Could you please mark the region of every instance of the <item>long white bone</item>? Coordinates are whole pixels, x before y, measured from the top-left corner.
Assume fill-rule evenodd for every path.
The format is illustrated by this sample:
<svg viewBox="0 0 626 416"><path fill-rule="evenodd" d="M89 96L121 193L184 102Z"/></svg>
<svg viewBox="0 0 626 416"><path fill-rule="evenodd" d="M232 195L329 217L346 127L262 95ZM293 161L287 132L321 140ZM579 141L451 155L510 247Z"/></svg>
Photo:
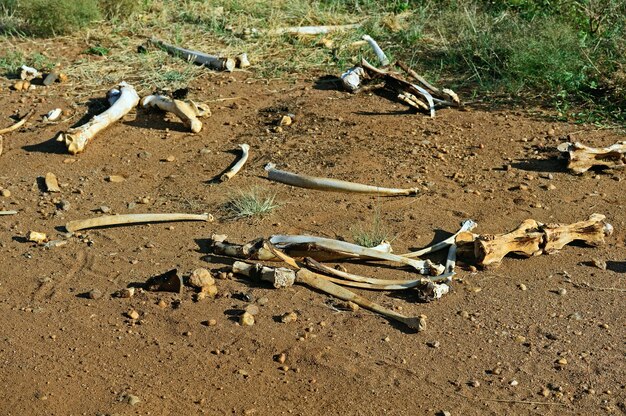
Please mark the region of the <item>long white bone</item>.
<svg viewBox="0 0 626 416"><path fill-rule="evenodd" d="M326 34L331 32L338 31L353 29L357 28L361 26L361 24L348 24L344 25L315 26L300 26L280 28L275 29L267 31L267 35L279 35L283 34L298 35L315 35Z"/></svg>
<svg viewBox="0 0 626 416"><path fill-rule="evenodd" d="M362 38L364 40L368 43L373 50L377 57L381 66L385 66L389 65L390 62L384 52L373 38L368 35L363 35Z"/></svg>
<svg viewBox="0 0 626 416"><path fill-rule="evenodd" d="M35 110L33 109L27 113L18 121L12 125L8 127L1 129L0 130L0 134L5 134L13 131L16 130L26 123L33 114L34 114Z"/></svg>
<svg viewBox="0 0 626 416"><path fill-rule="evenodd" d="M167 44L159 40L152 38L149 42L160 47L166 51L171 55L180 57L190 62L205 66L211 69L218 70L223 70L231 72L235 69L236 63L234 59L230 58L225 58L179 47Z"/></svg>
<svg viewBox="0 0 626 416"><path fill-rule="evenodd" d="M420 191L416 188L404 189L386 188L355 183L341 180L303 175L293 173L276 169L274 163L269 163L264 167L268 174L268 178L271 180L294 186L311 189L339 192L356 193L384 196L415 195Z"/></svg>
<svg viewBox="0 0 626 416"><path fill-rule="evenodd" d="M358 245L336 240L320 237L301 235L274 235L268 240L273 244L280 248L286 245L293 244L313 244L325 249L351 254L353 255L394 262L410 266L417 270L421 274L428 275L426 274L438 275L443 272L443 266L434 264L428 260L414 260L409 258L364 247Z"/></svg>
<svg viewBox="0 0 626 416"><path fill-rule="evenodd" d="M239 172L243 167L249 157L249 150L250 146L247 144L240 144L239 147L241 148L242 152L241 158L225 173L221 176L220 180L223 182L229 180Z"/></svg>
<svg viewBox="0 0 626 416"><path fill-rule="evenodd" d="M139 102L139 96L133 87L125 82L121 82L118 87L120 92L119 96L111 107L102 113L93 117L90 121L78 127L69 129L65 132L61 132L57 137L57 141L64 142L71 154L76 154L83 151L88 143L92 139L101 131L120 119L134 108Z"/></svg>
<svg viewBox="0 0 626 416"><path fill-rule="evenodd" d="M474 221L469 219L462 222L460 229L456 233L449 237L433 245L417 251L408 253L402 255L403 257L412 258L420 257L424 255L438 251L443 249L455 243L455 239L459 234L464 232L473 230L478 224Z"/></svg>
<svg viewBox="0 0 626 416"><path fill-rule="evenodd" d="M158 214L130 214L103 216L89 219L71 221L67 223L65 227L69 232L73 232L89 228L120 225L156 222L185 221L202 221L213 222L213 216L209 214L194 214L174 213Z"/></svg>
<svg viewBox="0 0 626 416"><path fill-rule="evenodd" d="M203 124L198 118L211 114L208 106L191 101L187 102L170 98L162 95L150 95L143 98L142 105L144 108L149 107L156 107L164 111L173 113L180 118L187 127L189 127L192 132L197 133L201 131Z"/></svg>

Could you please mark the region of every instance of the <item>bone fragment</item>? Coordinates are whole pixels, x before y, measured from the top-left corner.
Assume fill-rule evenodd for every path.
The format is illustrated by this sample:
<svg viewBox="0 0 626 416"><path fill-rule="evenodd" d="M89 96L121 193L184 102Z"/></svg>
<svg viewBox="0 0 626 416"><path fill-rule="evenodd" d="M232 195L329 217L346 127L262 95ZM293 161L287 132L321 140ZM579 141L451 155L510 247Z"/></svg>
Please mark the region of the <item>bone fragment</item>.
<svg viewBox="0 0 626 416"><path fill-rule="evenodd" d="M385 188L355 183L341 180L303 175L293 173L276 169L274 163L268 163L265 168L268 173L268 178L271 180L294 186L311 189L339 192L368 194L372 195L383 196L415 195L420 191L416 188L407 189Z"/></svg>
<svg viewBox="0 0 626 416"><path fill-rule="evenodd" d="M45 176L45 183L47 191L52 193L61 192L61 190L58 184L58 181L55 174L48 172Z"/></svg>
<svg viewBox="0 0 626 416"><path fill-rule="evenodd" d="M18 213L18 211L12 210L6 210L4 211L0 211L0 216L7 215L14 215Z"/></svg>
<svg viewBox="0 0 626 416"><path fill-rule="evenodd" d="M68 149L71 154L76 154L83 151L88 143L101 131L105 129L131 111L139 103L139 96L133 87L125 82L120 82L119 87L120 93L119 97L110 108L100 114L95 116L89 121L81 126L67 130L67 132L61 132L56 139L65 143Z"/></svg>
<svg viewBox="0 0 626 416"><path fill-rule="evenodd" d="M242 53L236 57L236 66L241 69L243 69L251 66L246 53Z"/></svg>
<svg viewBox="0 0 626 416"><path fill-rule="evenodd" d="M3 149L3 136L0 135L0 155L2 155Z"/></svg>
<svg viewBox="0 0 626 416"><path fill-rule="evenodd" d="M55 121L60 117L62 113L62 109L61 108L57 108L50 111L44 116L43 121L46 122L51 121L49 122Z"/></svg>
<svg viewBox="0 0 626 416"><path fill-rule="evenodd" d="M230 179L234 176L241 170L248 159L249 155L249 148L250 148L248 144L242 144L238 146L241 148L242 152L241 158L225 173L221 176L220 181L224 182Z"/></svg>
<svg viewBox="0 0 626 416"><path fill-rule="evenodd" d="M409 258L364 247L358 245L336 240L320 237L301 235L274 235L268 240L273 244L279 248L281 248L286 245L295 244L313 244L326 249L342 253L346 253L357 256L389 261L413 267L421 274L440 275L443 271L443 266L434 264L428 260L414 260Z"/></svg>
<svg viewBox="0 0 626 416"><path fill-rule="evenodd" d="M90 228L141 223L180 221L202 221L213 222L213 216L209 214L195 214L173 213L167 213L165 214L131 214L104 216L88 219L71 221L66 224L67 231L72 232Z"/></svg>
<svg viewBox="0 0 626 416"><path fill-rule="evenodd" d="M408 253L403 255L404 257L413 258L420 257L427 254L441 250L455 243L457 236L462 233L473 230L477 225L475 221L469 219L462 222L460 229L456 233L449 237L429 247L413 252Z"/></svg>
<svg viewBox="0 0 626 416"><path fill-rule="evenodd" d="M587 220L567 225L555 224L547 224L540 227L545 234L543 252L549 254L559 251L566 245L574 241L582 241L591 246L597 246L605 243L605 237L610 236L613 232L613 226L605 221L605 216L601 214L592 214Z"/></svg>
<svg viewBox="0 0 626 416"><path fill-rule="evenodd" d="M356 66L343 73L340 77L343 86L347 91L352 92L356 92L360 88L361 84L361 77L364 77L366 74L363 68L359 66Z"/></svg>
<svg viewBox="0 0 626 416"><path fill-rule="evenodd" d="M419 110L429 111L429 107L427 104L420 100L412 94L408 93L403 93L398 95L398 99L403 102L416 109Z"/></svg>
<svg viewBox="0 0 626 416"><path fill-rule="evenodd" d="M36 69L22 64L21 68L20 79L30 81L35 78L41 77L43 75Z"/></svg>
<svg viewBox="0 0 626 416"><path fill-rule="evenodd" d="M456 260L457 248L456 244L452 243L449 248L445 266L445 272L446 274L450 274L450 279L455 273L454 269L455 269Z"/></svg>
<svg viewBox="0 0 626 416"><path fill-rule="evenodd" d="M31 110L22 117L19 121L8 127L1 129L0 130L0 134L5 134L13 131L18 129L28 121L30 117L34 114L35 110L33 110L35 109Z"/></svg>
<svg viewBox="0 0 626 416"><path fill-rule="evenodd" d="M302 26L279 28L267 31L267 35L280 35L284 34L297 35L316 35L325 34L336 31L341 31L346 30L355 29L361 26L361 24L349 24L345 25L340 25L318 26Z"/></svg>
<svg viewBox="0 0 626 416"><path fill-rule="evenodd" d="M376 55L379 62L381 66L386 66L390 64L389 60L383 51L378 44L373 38L368 35L363 35L362 38L364 40L368 43L373 50Z"/></svg>
<svg viewBox="0 0 626 416"><path fill-rule="evenodd" d="M210 115L209 107L203 104L198 104L192 101L187 102L170 98L162 95L151 95L146 97L142 101L142 105L144 108L149 107L156 107L164 111L173 113L180 118L187 127L189 127L192 132L197 133L201 131L202 127L202 122L197 118Z"/></svg>
<svg viewBox="0 0 626 416"><path fill-rule="evenodd" d="M180 57L190 62L205 66L214 70L223 70L231 72L235 69L236 63L234 59L221 57L204 53L197 51L182 48L167 44L159 40L152 38L149 43L154 44L165 50L171 55Z"/></svg>
<svg viewBox="0 0 626 416"><path fill-rule="evenodd" d="M28 241L38 243L36 244L41 244L45 243L48 239L47 235L44 233L42 233L34 231L29 231L27 238Z"/></svg>
<svg viewBox="0 0 626 416"><path fill-rule="evenodd" d="M605 148L595 148L586 146L580 143L563 143L558 146L558 150L568 154L568 169L572 170L574 173L581 174L585 172L594 166L599 166L609 168L624 168L626 165L626 141L622 141Z"/></svg>
<svg viewBox="0 0 626 416"><path fill-rule="evenodd" d="M535 220L529 219L524 221L514 230L507 233L495 235L480 235L474 242L474 253L478 262L481 266L486 267L499 264L503 258L509 253L514 253L528 257L540 255L542 252L542 246L544 234L540 231L540 226Z"/></svg>

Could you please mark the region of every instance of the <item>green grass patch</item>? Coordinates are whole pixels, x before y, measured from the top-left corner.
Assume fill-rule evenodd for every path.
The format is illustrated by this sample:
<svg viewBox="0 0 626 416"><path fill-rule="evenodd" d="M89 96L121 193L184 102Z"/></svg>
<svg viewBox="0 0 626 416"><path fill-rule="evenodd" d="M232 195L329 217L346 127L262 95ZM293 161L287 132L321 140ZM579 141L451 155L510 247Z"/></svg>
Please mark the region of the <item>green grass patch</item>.
<svg viewBox="0 0 626 416"><path fill-rule="evenodd" d="M395 239L391 232L383 222L381 218L380 209L377 205L375 210L371 224L367 227L363 227L361 226L352 228L351 230L355 244L365 247L371 248L380 244L384 241L391 242Z"/></svg>
<svg viewBox="0 0 626 416"><path fill-rule="evenodd" d="M279 206L275 199L275 195L259 188L251 188L247 190L241 190L231 197L225 206L225 210L229 218L237 219L262 216L270 213Z"/></svg>

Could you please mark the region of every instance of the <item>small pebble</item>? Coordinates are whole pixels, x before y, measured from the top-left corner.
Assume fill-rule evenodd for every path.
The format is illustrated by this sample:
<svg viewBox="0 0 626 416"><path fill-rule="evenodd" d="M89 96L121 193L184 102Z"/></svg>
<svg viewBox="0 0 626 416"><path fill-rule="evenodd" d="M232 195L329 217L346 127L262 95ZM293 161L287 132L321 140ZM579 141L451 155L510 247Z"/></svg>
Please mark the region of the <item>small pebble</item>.
<svg viewBox="0 0 626 416"><path fill-rule="evenodd" d="M592 262L593 265L598 268L602 270L606 270L607 268L607 264L604 260L598 259L593 259Z"/></svg>
<svg viewBox="0 0 626 416"><path fill-rule="evenodd" d="M139 319L140 315L136 310L132 309L127 314L128 317L134 320L135 320Z"/></svg>
<svg viewBox="0 0 626 416"><path fill-rule="evenodd" d="M268 304L269 300L267 297L262 297L258 299L257 300L257 304L260 306L264 306Z"/></svg>
<svg viewBox="0 0 626 416"><path fill-rule="evenodd" d="M563 296L565 296L567 294L567 290L564 288L559 288L557 291L558 295Z"/></svg>
<svg viewBox="0 0 626 416"><path fill-rule="evenodd" d="M281 364L284 364L286 360L286 355L285 353L281 353L276 357L276 361Z"/></svg>
<svg viewBox="0 0 626 416"><path fill-rule="evenodd" d="M259 312L259 308L257 305L251 304L246 306L245 311L253 316L258 314Z"/></svg>
<svg viewBox="0 0 626 416"><path fill-rule="evenodd" d="M543 389L542 387L542 390L540 394L544 397L548 397L550 394L550 390L548 388L544 387Z"/></svg>
<svg viewBox="0 0 626 416"><path fill-rule="evenodd" d="M240 317L239 321L241 325L246 326L250 326L254 325L255 321L254 316L248 312L244 312Z"/></svg>
<svg viewBox="0 0 626 416"><path fill-rule="evenodd" d="M280 367L279 366L280 370L281 370L285 372L289 371L289 366L285 365L284 365Z"/></svg>
<svg viewBox="0 0 626 416"><path fill-rule="evenodd" d="M567 359L563 358L561 358L557 360L557 364L561 366L564 366L568 364L568 363Z"/></svg>
<svg viewBox="0 0 626 416"><path fill-rule="evenodd" d="M206 296L213 298L215 298L218 292L217 286L215 285L208 285L210 286L205 286L201 288L201 291L203 294L204 292Z"/></svg>
<svg viewBox="0 0 626 416"><path fill-rule="evenodd" d="M514 379L510 381L509 385L513 387L517 386L520 383L516 380Z"/></svg>
<svg viewBox="0 0 626 416"><path fill-rule="evenodd" d="M217 324L217 320L215 319L209 319L207 322L208 326L216 326Z"/></svg>
<svg viewBox="0 0 626 416"><path fill-rule="evenodd" d="M162 309L166 308L168 306L167 302L161 299L157 304L159 308L160 307Z"/></svg>
<svg viewBox="0 0 626 416"><path fill-rule="evenodd" d="M1 195L4 197L11 197L12 194L10 190L6 189L4 189L1 191Z"/></svg>
<svg viewBox="0 0 626 416"><path fill-rule="evenodd" d="M440 342L438 341L429 341L428 343L427 341L427 346L431 348L439 348L440 344Z"/></svg>
<svg viewBox="0 0 626 416"><path fill-rule="evenodd" d="M111 212L111 208L105 205L103 205L98 208L98 209L100 212L106 214Z"/></svg>
<svg viewBox="0 0 626 416"><path fill-rule="evenodd" d="M297 320L298 316L295 312L290 312L283 314L281 317L281 322L284 323L289 323L294 322Z"/></svg>
<svg viewBox="0 0 626 416"><path fill-rule="evenodd" d="M194 287L198 288L202 288L208 286L215 285L215 280L212 276L209 270L202 268L198 268L193 270L189 278L189 284Z"/></svg>
<svg viewBox="0 0 626 416"><path fill-rule="evenodd" d="M463 310L458 313L461 317L466 319L470 316L468 312Z"/></svg>
<svg viewBox="0 0 626 416"><path fill-rule="evenodd" d="M480 382L477 380L472 380L468 382L468 385L471 387L478 387L480 386Z"/></svg>
<svg viewBox="0 0 626 416"><path fill-rule="evenodd" d="M126 401L129 405L133 406L137 405L141 401L137 396L130 394L126 396Z"/></svg>
<svg viewBox="0 0 626 416"><path fill-rule="evenodd" d="M167 156L165 160L168 162L174 162L176 159L176 157L172 155L168 156Z"/></svg>
<svg viewBox="0 0 626 416"><path fill-rule="evenodd" d="M125 179L123 176L117 175L109 175L111 176L107 176L106 179L108 182L115 183L120 183L125 181Z"/></svg>
<svg viewBox="0 0 626 416"><path fill-rule="evenodd" d="M96 289L92 289L92 290L88 292L88 297L91 299L96 300L102 297L102 293L100 290Z"/></svg>
<svg viewBox="0 0 626 416"><path fill-rule="evenodd" d="M525 284L521 283L518 286L520 290L525 291L527 290L527 286Z"/></svg>

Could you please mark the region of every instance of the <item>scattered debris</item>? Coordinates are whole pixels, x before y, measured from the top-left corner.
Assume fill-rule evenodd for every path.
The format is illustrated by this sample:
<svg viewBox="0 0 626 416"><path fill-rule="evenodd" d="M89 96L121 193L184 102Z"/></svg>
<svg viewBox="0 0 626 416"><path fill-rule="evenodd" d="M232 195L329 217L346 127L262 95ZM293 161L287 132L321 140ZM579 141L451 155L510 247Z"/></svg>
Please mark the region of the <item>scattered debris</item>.
<svg viewBox="0 0 626 416"><path fill-rule="evenodd" d="M243 69L251 66L246 53L242 53L236 57L236 66L241 69Z"/></svg>
<svg viewBox="0 0 626 416"><path fill-rule="evenodd" d="M192 132L199 133L202 129L202 122L197 118L211 115L210 109L207 105L200 103L196 103L193 101L185 101L174 99L161 95L150 95L142 99L142 105L144 108L151 107L157 107L164 111L173 113L180 118L187 127L189 127Z"/></svg>
<svg viewBox="0 0 626 416"><path fill-rule="evenodd" d="M68 232L74 232L80 230L91 228L141 223L160 222L183 221L203 221L212 222L214 218L211 214L195 214L173 213L161 214L152 213L148 214L131 214L104 216L89 219L70 221L65 226Z"/></svg>
<svg viewBox="0 0 626 416"><path fill-rule="evenodd" d="M153 38L148 42L164 50L173 56L176 56L197 64L202 65L214 70L224 70L230 72L234 70L236 63L234 59L221 57L187 49L182 48L167 44L157 39Z"/></svg>
<svg viewBox="0 0 626 416"><path fill-rule="evenodd" d="M560 151L567 154L568 158L568 164L567 168L577 174L581 174L595 166L613 169L626 167L626 140L604 148L594 148L586 146L578 142L572 144L568 142L560 144L557 148Z"/></svg>
<svg viewBox="0 0 626 416"><path fill-rule="evenodd" d="M111 90L107 93L107 97L111 105L109 109L100 114L95 116L88 122L78 127L70 129L57 135L56 141L64 142L71 154L76 154L83 151L88 143L101 131L120 119L131 111L139 102L139 96L133 87L125 82L121 82L116 89Z"/></svg>
<svg viewBox="0 0 626 416"><path fill-rule="evenodd" d="M224 182L230 179L236 175L243 167L247 161L249 156L249 150L250 146L247 144L242 144L238 146L242 149L242 154L239 160L226 172L220 177L220 181Z"/></svg>
<svg viewBox="0 0 626 416"><path fill-rule="evenodd" d="M16 123L11 126L1 129L0 130L0 134L5 134L13 131L18 129L25 124L34 113L35 111L36 110L32 109L22 117Z"/></svg>
<svg viewBox="0 0 626 416"><path fill-rule="evenodd" d="M183 281L181 277L178 273L177 269L173 269L160 275L151 277L146 281L145 286L146 290L153 291L161 291L177 293L181 293L183 288Z"/></svg>
<svg viewBox="0 0 626 416"><path fill-rule="evenodd" d="M47 192L56 193L61 192L56 175L50 172L47 172L44 180Z"/></svg>
<svg viewBox="0 0 626 416"><path fill-rule="evenodd" d="M31 81L32 79L41 77L43 75L36 69L22 64L21 69L20 77L22 81L23 80Z"/></svg>

